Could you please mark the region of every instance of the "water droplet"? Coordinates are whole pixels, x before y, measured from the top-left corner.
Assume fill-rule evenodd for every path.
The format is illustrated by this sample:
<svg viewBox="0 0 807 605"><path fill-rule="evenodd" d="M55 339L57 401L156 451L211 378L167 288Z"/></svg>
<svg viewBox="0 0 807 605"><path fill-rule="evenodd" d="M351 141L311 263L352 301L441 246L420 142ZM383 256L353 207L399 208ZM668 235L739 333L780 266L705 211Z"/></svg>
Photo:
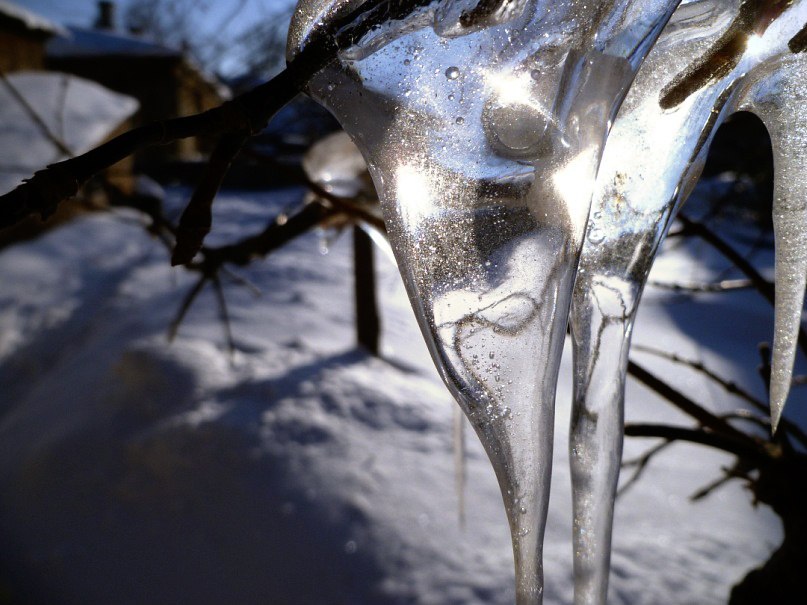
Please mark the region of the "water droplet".
<svg viewBox="0 0 807 605"><path fill-rule="evenodd" d="M459 68L455 66L450 66L445 72L445 76L450 80L454 80L458 78L460 74Z"/></svg>
<svg viewBox="0 0 807 605"><path fill-rule="evenodd" d="M458 117L455 119L455 123L458 125L462 125L464 122L464 118L462 117Z"/></svg>
<svg viewBox="0 0 807 605"><path fill-rule="evenodd" d="M452 93L448 95L448 99L449 101L453 101L455 97L456 96Z"/></svg>
<svg viewBox="0 0 807 605"><path fill-rule="evenodd" d="M536 107L529 104L519 103L509 103L494 102L485 107L483 114L483 121L489 141L501 152L510 157L534 157L539 154L543 155L547 153L557 144L553 141L561 136L558 130L552 123L550 119Z"/></svg>
<svg viewBox="0 0 807 605"><path fill-rule="evenodd" d="M355 541L351 540L347 542L346 542L344 546L344 550L346 554L352 554L356 553L357 549L357 545Z"/></svg>
<svg viewBox="0 0 807 605"><path fill-rule="evenodd" d="M587 239L592 244L599 244L603 242L605 238L604 232L600 229L594 228L589 231Z"/></svg>
<svg viewBox="0 0 807 605"><path fill-rule="evenodd" d="M407 66L411 64L411 60L409 59L405 59L403 62L403 64Z"/></svg>
<svg viewBox="0 0 807 605"><path fill-rule="evenodd" d="M542 75L541 71L537 69L533 69L530 73L531 78L536 81L540 79Z"/></svg>

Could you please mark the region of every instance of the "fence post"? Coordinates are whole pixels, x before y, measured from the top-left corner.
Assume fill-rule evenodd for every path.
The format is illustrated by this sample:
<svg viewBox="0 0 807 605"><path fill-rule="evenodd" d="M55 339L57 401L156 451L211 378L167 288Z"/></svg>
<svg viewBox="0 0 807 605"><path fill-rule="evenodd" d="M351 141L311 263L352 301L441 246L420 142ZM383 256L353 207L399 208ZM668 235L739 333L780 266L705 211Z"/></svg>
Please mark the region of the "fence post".
<svg viewBox="0 0 807 605"><path fill-rule="evenodd" d="M380 328L380 320L377 306L373 243L369 235L359 226L355 225L353 229L354 275L354 284L357 340L358 344L374 356L378 356L379 352Z"/></svg>

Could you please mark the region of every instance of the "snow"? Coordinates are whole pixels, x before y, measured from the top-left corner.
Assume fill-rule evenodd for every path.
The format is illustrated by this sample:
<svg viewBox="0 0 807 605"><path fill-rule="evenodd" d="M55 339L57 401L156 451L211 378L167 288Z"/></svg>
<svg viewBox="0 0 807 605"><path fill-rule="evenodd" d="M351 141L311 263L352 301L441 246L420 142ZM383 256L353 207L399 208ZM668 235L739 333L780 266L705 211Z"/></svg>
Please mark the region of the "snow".
<svg viewBox="0 0 807 605"><path fill-rule="evenodd" d="M485 453L469 429L465 528L459 527L452 455L452 400L433 368L394 265L378 254L384 359L373 359L354 349L349 240L338 238L322 256L317 234L311 233L241 272L264 292L260 298L235 284L226 287L238 351L231 358L225 349L213 295L203 293L173 344L166 343L165 331L192 279L185 271L169 268L165 251L145 234L134 214L124 213L87 217L0 254L0 545L0 586L31 602L90 603L333 603L504 604L513 602L512 550L499 490ZM677 444L655 459L640 482L617 501L610 604L725 603L730 586L769 555L781 538L778 521L767 509L754 510L743 487L733 482L700 503L686 498L717 475L732 459L703 448ZM756 343L770 335L770 309L750 291L692 300L650 288L640 312L634 342L659 346L701 360L755 390ZM566 350L559 384L554 473L545 551L546 603L571 603L570 488L566 439L571 386L569 354ZM299 190L259 193L226 192L218 203L213 243L259 229L262 221L299 199ZM654 279L695 281L713 275L724 267L704 250L690 245L663 256ZM636 359L716 410L726 408L726 397L699 375L639 353ZM686 420L639 384L628 381L628 421L681 422ZM626 457L633 457L653 442L627 440Z"/></svg>
<svg viewBox="0 0 807 605"><path fill-rule="evenodd" d="M5 0L0 0L0 16L6 17L19 22L24 25L27 29L34 31L38 31L53 35L64 35L65 31L61 27L39 15Z"/></svg>
<svg viewBox="0 0 807 605"><path fill-rule="evenodd" d="M97 83L74 76L56 72L27 72L23 71L6 75L8 81L47 127L48 131L75 154L83 152L100 143L119 125L137 110L138 102L131 97L110 91ZM46 134L5 83L0 81L0 150L0 194L10 190L42 167L65 157L51 137Z"/></svg>

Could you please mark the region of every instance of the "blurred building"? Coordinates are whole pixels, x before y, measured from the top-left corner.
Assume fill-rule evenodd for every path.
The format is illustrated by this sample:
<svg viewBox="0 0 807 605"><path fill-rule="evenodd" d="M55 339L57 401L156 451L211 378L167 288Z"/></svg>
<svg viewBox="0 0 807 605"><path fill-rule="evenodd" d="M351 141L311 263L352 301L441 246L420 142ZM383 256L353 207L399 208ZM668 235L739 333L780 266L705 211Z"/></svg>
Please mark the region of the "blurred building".
<svg viewBox="0 0 807 605"><path fill-rule="evenodd" d="M214 78L206 74L178 49L170 48L117 30L115 24L114 3L102 0L99 4L98 15L93 28L67 27L67 35L51 39L46 48L46 66L50 69L71 73L99 82L110 89L133 97L139 101L141 110L132 118L135 125L197 113L218 105L229 95L227 89ZM142 150L135 155L135 166L138 171L150 171L169 162L197 160L213 147L211 142L193 138Z"/></svg>
<svg viewBox="0 0 807 605"><path fill-rule="evenodd" d="M0 0L0 72L7 73L22 70L32 70L43 69L45 65L45 47L48 40L55 35L66 33L61 28L45 19L21 7L4 0Z"/></svg>

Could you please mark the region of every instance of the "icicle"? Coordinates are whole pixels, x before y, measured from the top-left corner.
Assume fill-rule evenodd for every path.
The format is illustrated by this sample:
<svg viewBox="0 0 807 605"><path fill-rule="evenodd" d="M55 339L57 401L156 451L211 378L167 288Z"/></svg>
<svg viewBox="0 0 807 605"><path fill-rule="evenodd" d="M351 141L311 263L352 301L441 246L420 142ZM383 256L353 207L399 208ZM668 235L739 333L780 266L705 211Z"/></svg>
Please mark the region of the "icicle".
<svg viewBox="0 0 807 605"><path fill-rule="evenodd" d="M783 58L750 74L748 89L741 102L741 107L755 113L765 124L771 136L774 155L774 172L775 176L773 218L776 250L775 273L775 317L770 394L772 429L776 430L790 389L794 359L798 342L807 276L807 180L804 176L807 165L807 136L804 131L792 126L807 124L807 58L803 54Z"/></svg>
<svg viewBox="0 0 807 605"><path fill-rule="evenodd" d="M465 519L466 505L465 501L466 477L466 458L465 435L465 418L461 410L458 406L453 408L453 443L454 457L455 489L458 507L458 519L460 527L465 528Z"/></svg>
<svg viewBox="0 0 807 605"><path fill-rule="evenodd" d="M574 398L570 445L574 500L575 604L605 604L607 588L613 506L622 442L621 424L628 348L637 303L659 245L674 212L686 198L701 169L708 143L721 120L735 110L736 82L758 63L788 52L785 44L805 20L805 2L793 7L781 22L757 27L765 36L742 33L749 38L727 74L704 78L703 57L709 57L709 49L721 48L736 21L737 5L706 1L688 3L679 9L646 60L615 121L604 150L575 284L571 321L575 350ZM779 284L794 291L783 305L790 311L791 327L797 330L803 294L804 266L794 264L805 260L803 205L789 204L787 226L777 229L790 244L780 257L792 259L793 268L785 273L799 283ZM799 183L798 162L804 165L804 144L796 132L785 127L800 143L797 151L788 151L790 171L777 176L777 192L786 180L790 200L804 200L804 183ZM792 362L792 355L779 366L789 373ZM804 93L790 97L799 108Z"/></svg>
<svg viewBox="0 0 807 605"><path fill-rule="evenodd" d="M498 477L513 538L518 603L540 603L543 589L541 547L549 485L555 385L569 306L575 347L575 394L571 438L575 517L575 603L605 603L614 494L619 467L626 362L635 310L653 259L677 206L686 198L699 173L713 131L744 97L777 134L777 278L779 285L772 396L775 422L786 396L804 281L807 244L796 227L805 223L804 190L796 168L805 161L801 136L789 141L782 119L802 121L803 92L789 75L777 80L767 67L803 47L807 2L692 0L683 3L654 48L656 37L677 2L659 0L491 2L449 0L423 3L409 17L401 16L368 32L311 82L309 91L338 117L365 157L378 190L398 263L430 351L445 381L482 440ZM359 2L312 0L300 3L289 35L291 54L298 52L312 32ZM768 80L791 85L786 95L766 88Z"/></svg>
<svg viewBox="0 0 807 605"><path fill-rule="evenodd" d="M543 588L541 553L550 477L555 387L569 309L574 274L588 212L594 178L607 129L637 69L676 3L659 0L584 2L539 0L498 8L465 1L422 7L409 19L372 31L311 82L309 91L335 114L366 158L380 196L393 246L419 322L440 372L486 448L498 478L513 539L518 604L541 603ZM299 49L318 22L338 12L340 4L312 4L300 4L290 35L290 49Z"/></svg>

